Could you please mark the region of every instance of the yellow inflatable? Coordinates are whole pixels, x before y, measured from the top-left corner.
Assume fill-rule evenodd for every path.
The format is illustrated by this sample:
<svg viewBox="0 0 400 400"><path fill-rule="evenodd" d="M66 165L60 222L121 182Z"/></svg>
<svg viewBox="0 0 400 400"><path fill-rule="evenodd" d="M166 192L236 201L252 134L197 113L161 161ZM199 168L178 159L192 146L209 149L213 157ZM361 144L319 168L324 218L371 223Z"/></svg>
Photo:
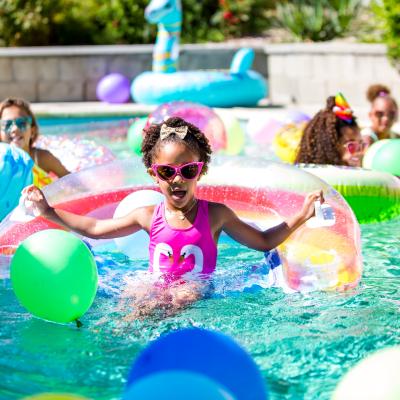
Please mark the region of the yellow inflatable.
<svg viewBox="0 0 400 400"><path fill-rule="evenodd" d="M37 165L35 163L32 169L33 177L33 184L38 187L41 188L53 182L55 179L49 174Z"/></svg>
<svg viewBox="0 0 400 400"><path fill-rule="evenodd" d="M286 125L280 129L274 137L272 144L272 148L276 155L282 160L289 163L294 163L297 154L297 150L300 143L303 132L307 122L303 122L298 124L293 123Z"/></svg>

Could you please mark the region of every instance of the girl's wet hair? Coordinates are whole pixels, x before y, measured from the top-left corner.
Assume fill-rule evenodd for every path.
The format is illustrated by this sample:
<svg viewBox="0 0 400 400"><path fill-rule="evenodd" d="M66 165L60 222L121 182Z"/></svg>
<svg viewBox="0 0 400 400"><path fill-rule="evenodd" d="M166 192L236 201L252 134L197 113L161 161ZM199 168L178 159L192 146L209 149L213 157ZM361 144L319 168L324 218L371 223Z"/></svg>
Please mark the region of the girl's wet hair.
<svg viewBox="0 0 400 400"><path fill-rule="evenodd" d="M342 136L342 128L346 127L355 128L359 128L354 116L349 122L344 120L335 115L333 108L335 105L335 97L331 96L327 98L326 108L318 112L308 123L305 128L299 147L295 163L308 163L321 164L344 165L339 147L339 143Z"/></svg>
<svg viewBox="0 0 400 400"><path fill-rule="evenodd" d="M190 150L199 155L199 161L205 162L204 163L202 174L206 174L212 151L208 140L202 131L194 125L178 117L172 117L159 124L153 124L144 129L144 136L141 149L143 155L142 159L146 168L150 168L162 144L170 142L184 142L185 144ZM170 127L182 127L187 126L187 135L182 139L174 133L172 133L162 140L160 137L161 126L164 124Z"/></svg>
<svg viewBox="0 0 400 400"><path fill-rule="evenodd" d="M396 100L391 96L391 92L389 88L385 85L381 84L374 84L370 86L369 86L366 93L367 100L372 104L379 98L384 98L392 102L396 109L398 109L398 106Z"/></svg>
<svg viewBox="0 0 400 400"><path fill-rule="evenodd" d="M31 127L32 129L32 133L30 143L31 146L37 139L39 134L39 128L35 117L32 111L29 103L23 99L19 98L7 98L1 102L0 109L0 120L2 117L3 111L7 108L15 106L25 111L28 116L32 119Z"/></svg>

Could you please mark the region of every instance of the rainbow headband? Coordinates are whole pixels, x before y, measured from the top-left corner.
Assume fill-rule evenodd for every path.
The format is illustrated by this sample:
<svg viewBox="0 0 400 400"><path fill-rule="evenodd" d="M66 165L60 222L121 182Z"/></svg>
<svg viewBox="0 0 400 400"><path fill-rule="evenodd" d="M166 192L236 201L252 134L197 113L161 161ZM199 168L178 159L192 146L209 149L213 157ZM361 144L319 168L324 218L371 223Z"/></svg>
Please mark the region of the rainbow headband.
<svg viewBox="0 0 400 400"><path fill-rule="evenodd" d="M347 122L352 122L353 118L353 112L343 94L339 93L335 96L335 105L332 110L337 117Z"/></svg>

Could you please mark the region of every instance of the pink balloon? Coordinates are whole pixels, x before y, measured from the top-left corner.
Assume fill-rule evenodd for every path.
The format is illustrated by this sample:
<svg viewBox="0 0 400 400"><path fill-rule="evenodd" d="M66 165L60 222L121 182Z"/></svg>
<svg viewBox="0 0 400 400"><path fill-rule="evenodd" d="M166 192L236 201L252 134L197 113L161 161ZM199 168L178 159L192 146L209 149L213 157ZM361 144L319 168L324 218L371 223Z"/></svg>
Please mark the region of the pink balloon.
<svg viewBox="0 0 400 400"><path fill-rule="evenodd" d="M272 143L274 137L279 130L284 124L283 122L278 120L274 118L270 118L261 123L261 125L258 129L254 129L250 132L247 133L255 143L261 145L266 145Z"/></svg>
<svg viewBox="0 0 400 400"><path fill-rule="evenodd" d="M227 143L225 127L223 122L217 114L209 107L199 104L180 101L165 103L161 105L149 115L146 126L156 123L160 123L171 117L179 117L199 128L206 136L210 143L212 150L215 151L226 148Z"/></svg>

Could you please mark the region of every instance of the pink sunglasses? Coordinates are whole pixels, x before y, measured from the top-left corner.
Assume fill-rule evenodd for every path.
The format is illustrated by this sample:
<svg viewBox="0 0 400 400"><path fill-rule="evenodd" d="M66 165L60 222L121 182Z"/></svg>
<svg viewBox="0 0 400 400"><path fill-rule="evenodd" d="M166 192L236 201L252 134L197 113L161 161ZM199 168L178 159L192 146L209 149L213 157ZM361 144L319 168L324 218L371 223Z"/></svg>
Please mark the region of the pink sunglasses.
<svg viewBox="0 0 400 400"><path fill-rule="evenodd" d="M184 180L193 180L197 178L201 173L204 163L205 162L192 162L179 166L168 165L160 164L154 164L150 167L158 178L164 181L170 181L174 179L176 175L180 175Z"/></svg>
<svg viewBox="0 0 400 400"><path fill-rule="evenodd" d="M351 155L364 150L366 146L366 144L362 142L354 141L349 141L343 145Z"/></svg>

